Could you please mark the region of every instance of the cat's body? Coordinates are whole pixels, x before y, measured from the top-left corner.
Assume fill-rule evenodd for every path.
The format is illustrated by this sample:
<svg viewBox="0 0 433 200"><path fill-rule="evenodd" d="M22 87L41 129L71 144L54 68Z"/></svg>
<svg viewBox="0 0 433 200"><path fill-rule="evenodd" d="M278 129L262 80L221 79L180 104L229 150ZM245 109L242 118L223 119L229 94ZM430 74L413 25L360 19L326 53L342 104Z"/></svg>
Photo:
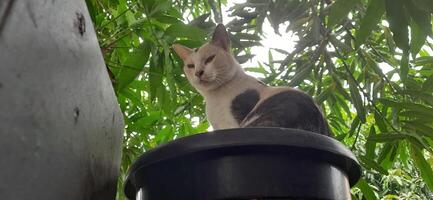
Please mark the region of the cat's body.
<svg viewBox="0 0 433 200"><path fill-rule="evenodd" d="M286 87L270 87L265 85L256 79L246 74L238 63L229 52L229 45L228 36L223 25L219 25L216 30L213 37L212 42L208 43L197 49L192 49L179 45L174 45L175 50L185 63L184 71L189 81L200 93L204 98L206 102L206 113L208 120L215 129L220 129L244 127L277 127L294 128L312 131L325 135L329 135L327 124L320 111L311 97L301 91Z"/></svg>

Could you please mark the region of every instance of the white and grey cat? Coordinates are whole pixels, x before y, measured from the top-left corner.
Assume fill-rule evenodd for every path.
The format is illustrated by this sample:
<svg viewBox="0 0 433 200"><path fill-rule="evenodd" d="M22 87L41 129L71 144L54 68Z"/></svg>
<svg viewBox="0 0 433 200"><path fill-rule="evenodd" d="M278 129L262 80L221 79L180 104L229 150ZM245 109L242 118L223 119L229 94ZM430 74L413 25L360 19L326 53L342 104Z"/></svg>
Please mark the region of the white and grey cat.
<svg viewBox="0 0 433 200"><path fill-rule="evenodd" d="M177 44L173 45L174 50L184 62L184 72L191 85L195 87L204 98L206 103L206 113L208 120L214 129L221 129L245 127L280 127L302 129L326 135L329 135L328 126L320 110L309 95L301 91L287 87L270 87L265 85L261 82L245 73L240 65L230 53L230 43L228 35L224 26L220 23L216 28L211 42L205 44L199 48L193 49Z"/></svg>

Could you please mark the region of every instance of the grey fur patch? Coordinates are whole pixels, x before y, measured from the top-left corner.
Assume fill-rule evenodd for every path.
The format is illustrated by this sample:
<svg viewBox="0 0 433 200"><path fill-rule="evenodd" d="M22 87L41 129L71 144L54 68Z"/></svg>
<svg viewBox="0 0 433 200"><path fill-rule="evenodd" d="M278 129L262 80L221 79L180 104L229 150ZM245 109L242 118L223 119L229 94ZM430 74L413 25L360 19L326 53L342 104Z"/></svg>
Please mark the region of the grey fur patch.
<svg viewBox="0 0 433 200"><path fill-rule="evenodd" d="M231 112L234 117L239 124L243 121L246 116L250 113L259 100L259 94L257 90L252 89L248 89L234 98L232 101L231 106Z"/></svg>
<svg viewBox="0 0 433 200"><path fill-rule="evenodd" d="M247 120L255 116L261 116L245 126L249 127L280 127L301 129L327 135L329 135L328 126L321 112L310 96L300 91L294 90L286 91L273 95L261 103L253 112L249 113L245 120Z"/></svg>

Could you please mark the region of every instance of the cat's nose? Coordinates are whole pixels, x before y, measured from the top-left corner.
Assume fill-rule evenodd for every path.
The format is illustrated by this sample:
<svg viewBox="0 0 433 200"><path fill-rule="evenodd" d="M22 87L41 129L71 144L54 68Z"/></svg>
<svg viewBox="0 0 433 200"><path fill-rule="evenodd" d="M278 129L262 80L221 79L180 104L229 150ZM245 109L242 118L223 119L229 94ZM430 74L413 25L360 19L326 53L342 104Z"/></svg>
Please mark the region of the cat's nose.
<svg viewBox="0 0 433 200"><path fill-rule="evenodd" d="M202 70L198 70L200 71L196 71L195 74L199 79L204 73L204 71Z"/></svg>

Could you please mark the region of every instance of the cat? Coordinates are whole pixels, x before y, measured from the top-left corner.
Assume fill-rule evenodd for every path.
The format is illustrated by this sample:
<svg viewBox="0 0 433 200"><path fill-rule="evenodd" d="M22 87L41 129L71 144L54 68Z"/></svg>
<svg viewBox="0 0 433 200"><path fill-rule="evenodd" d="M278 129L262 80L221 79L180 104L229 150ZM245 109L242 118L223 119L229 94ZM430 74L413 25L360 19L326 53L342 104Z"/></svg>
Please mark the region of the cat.
<svg viewBox="0 0 433 200"><path fill-rule="evenodd" d="M209 122L215 130L220 129L247 127L277 127L301 129L325 135L330 135L328 125L321 111L310 96L299 90L287 87L271 87L266 85L257 79L246 74L240 65L231 54L229 37L224 25L218 24L213 34L212 40L198 48L192 49L179 44L174 44L172 47L179 57L183 60L184 64L183 70L190 84L204 97L206 105L206 115Z"/></svg>

